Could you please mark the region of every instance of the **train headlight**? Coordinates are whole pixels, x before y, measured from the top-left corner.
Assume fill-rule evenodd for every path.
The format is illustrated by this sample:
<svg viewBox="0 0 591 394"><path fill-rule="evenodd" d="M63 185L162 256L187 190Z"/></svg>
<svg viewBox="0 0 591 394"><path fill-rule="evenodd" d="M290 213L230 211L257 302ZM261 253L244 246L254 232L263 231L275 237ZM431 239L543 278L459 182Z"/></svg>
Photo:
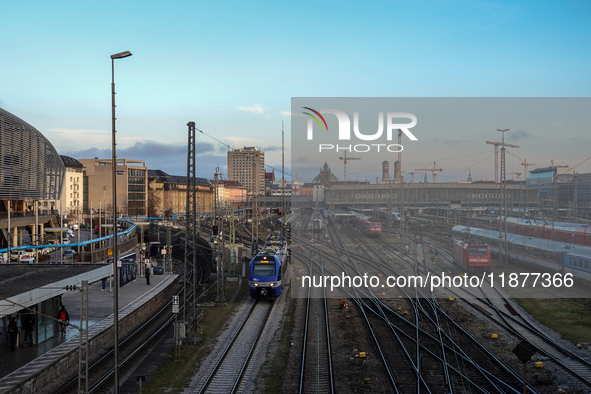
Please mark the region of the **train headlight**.
<svg viewBox="0 0 591 394"><path fill-rule="evenodd" d="M258 287L258 283L257 284L256 282L252 284L256 287Z"/></svg>

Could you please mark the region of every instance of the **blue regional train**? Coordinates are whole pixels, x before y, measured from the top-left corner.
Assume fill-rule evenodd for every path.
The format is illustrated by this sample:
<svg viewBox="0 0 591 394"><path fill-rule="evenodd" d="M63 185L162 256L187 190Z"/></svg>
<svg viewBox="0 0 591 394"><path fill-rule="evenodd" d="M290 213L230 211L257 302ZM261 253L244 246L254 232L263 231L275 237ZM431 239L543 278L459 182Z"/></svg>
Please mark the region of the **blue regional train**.
<svg viewBox="0 0 591 394"><path fill-rule="evenodd" d="M262 251L252 259L249 266L249 293L252 298L266 298L277 297L281 295L282 285L282 276L286 260L286 255L287 251L285 239L280 235L270 235L267 239Z"/></svg>
<svg viewBox="0 0 591 394"><path fill-rule="evenodd" d="M510 260L563 273L572 273L574 277L591 284L591 247L572 244L540 238L536 238L512 233L507 233L508 256ZM470 227L470 234L472 242L485 243L489 245L492 253L499 254L499 231ZM465 226L454 226L452 230L452 238L459 239L466 237L467 230Z"/></svg>

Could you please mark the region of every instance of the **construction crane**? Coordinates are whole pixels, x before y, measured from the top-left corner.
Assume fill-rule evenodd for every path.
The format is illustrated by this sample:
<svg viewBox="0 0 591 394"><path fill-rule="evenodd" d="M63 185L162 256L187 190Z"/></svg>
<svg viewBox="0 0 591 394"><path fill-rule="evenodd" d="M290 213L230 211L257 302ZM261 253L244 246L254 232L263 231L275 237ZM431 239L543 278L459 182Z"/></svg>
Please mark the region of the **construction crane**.
<svg viewBox="0 0 591 394"><path fill-rule="evenodd" d="M348 169L347 162L349 160L362 160L359 158L347 157L346 150L345 153L344 157L339 157L340 160L344 161L344 178L345 182L348 182L348 178L347 167Z"/></svg>
<svg viewBox="0 0 591 394"><path fill-rule="evenodd" d="M436 174L437 172L441 172L444 170L440 168L438 169L436 165L436 162L433 163L433 168L429 168L417 169L413 170L416 172L423 172L425 173L432 172L433 176L433 183L436 183ZM426 179L426 175L425 175L425 179Z"/></svg>
<svg viewBox="0 0 591 394"><path fill-rule="evenodd" d="M527 176L528 172L527 167L529 166L533 166L537 164L533 163L527 163L527 160L523 160L525 161L520 164L524 166L524 180L527 180Z"/></svg>
<svg viewBox="0 0 591 394"><path fill-rule="evenodd" d="M519 181L520 174L521 175L523 174L520 172L510 172L506 174L509 175L517 175L517 181Z"/></svg>
<svg viewBox="0 0 591 394"><path fill-rule="evenodd" d="M515 148L519 148L519 146L502 142L496 142L486 141L487 144L494 145L495 147L495 183L498 183L498 171L499 167L498 162L498 146L503 146Z"/></svg>

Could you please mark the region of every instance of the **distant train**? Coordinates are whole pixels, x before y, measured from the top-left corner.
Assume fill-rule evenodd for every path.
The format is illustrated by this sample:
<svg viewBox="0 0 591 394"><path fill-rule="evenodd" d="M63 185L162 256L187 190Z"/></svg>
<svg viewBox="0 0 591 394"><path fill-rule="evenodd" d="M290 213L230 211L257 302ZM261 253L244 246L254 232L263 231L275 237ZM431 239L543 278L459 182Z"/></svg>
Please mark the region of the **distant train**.
<svg viewBox="0 0 591 394"><path fill-rule="evenodd" d="M382 230L381 222L377 221L370 217L353 211L351 212L354 216L352 221L353 225L360 229L364 232L368 234L378 235L381 234Z"/></svg>
<svg viewBox="0 0 591 394"><path fill-rule="evenodd" d="M591 283L591 247L571 244L540 238L536 238L517 234L507 233L508 260L563 273L572 273L574 277ZM470 227L471 240L479 243L488 244L492 253L499 254L499 231ZM465 226L454 226L452 230L452 238L459 239L466 237L467 230Z"/></svg>
<svg viewBox="0 0 591 394"><path fill-rule="evenodd" d="M255 256L250 263L249 268L249 295L254 298L271 298L280 296L282 289L282 276L284 272L287 253L285 238L278 234L268 237L264 246L260 253Z"/></svg>
<svg viewBox="0 0 591 394"><path fill-rule="evenodd" d="M587 225L574 223L556 222L551 222L539 220L513 218L507 217L507 230L508 232L527 236L553 240L585 246L591 246L591 225Z"/></svg>
<svg viewBox="0 0 591 394"><path fill-rule="evenodd" d="M460 267L469 270L474 270L478 269L483 270L490 269L491 265L491 252L489 246L486 244L478 244L468 243L456 238L453 245L453 262Z"/></svg>

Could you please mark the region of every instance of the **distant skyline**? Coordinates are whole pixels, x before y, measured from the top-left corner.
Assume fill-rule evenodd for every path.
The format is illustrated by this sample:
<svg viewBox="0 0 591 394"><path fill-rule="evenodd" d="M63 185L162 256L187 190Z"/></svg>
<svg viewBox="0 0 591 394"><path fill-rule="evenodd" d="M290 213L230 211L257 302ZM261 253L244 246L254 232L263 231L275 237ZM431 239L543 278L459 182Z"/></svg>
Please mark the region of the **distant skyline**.
<svg viewBox="0 0 591 394"><path fill-rule="evenodd" d="M195 121L198 128L232 147L257 146L266 152L267 164L281 168L281 122L285 121L286 171L291 174L291 97L589 97L591 92L590 3L581 1L464 1L280 2L117 2L109 0L98 3L44 2L34 0L25 3L11 2L4 4L0 35L0 107L16 115L42 132L62 154L78 158L111 158L111 54L129 50L134 56L115 61L118 157L145 160L150 169L160 169L172 175L186 175L187 122ZM551 164L573 166L591 156L584 147L591 146L587 132L574 134L566 127L555 128L566 143L560 144L534 131L492 122L481 126L480 134L432 137L428 154L414 153L408 164L420 168L435 160L444 169L437 181L465 180L470 167L473 179L494 179L493 148L484 141L498 139L496 128L512 128L507 141L524 147L508 155L508 171L520 171L519 157L543 167ZM198 132L198 176L212 178L216 166L225 170L227 147ZM375 180L381 169L356 171L352 164L349 178ZM326 159L337 177L342 178L342 161L331 157ZM591 159L577 168L578 172L591 172ZM458 163L447 160L465 155Z"/></svg>

